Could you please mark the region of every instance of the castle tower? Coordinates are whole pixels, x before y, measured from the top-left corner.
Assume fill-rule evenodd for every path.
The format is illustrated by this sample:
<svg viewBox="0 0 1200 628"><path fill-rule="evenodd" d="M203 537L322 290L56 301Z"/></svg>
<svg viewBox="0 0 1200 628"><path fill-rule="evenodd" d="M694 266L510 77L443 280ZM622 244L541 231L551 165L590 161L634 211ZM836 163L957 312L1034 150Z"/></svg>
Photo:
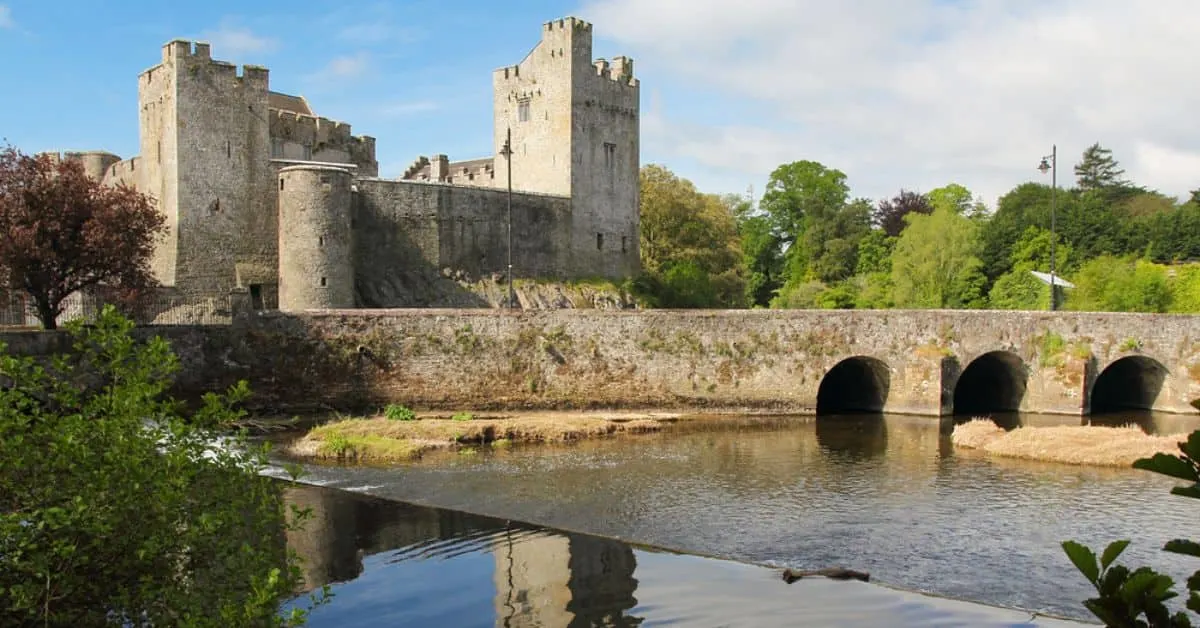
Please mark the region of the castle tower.
<svg viewBox="0 0 1200 628"><path fill-rule="evenodd" d="M169 233L154 255L153 269L160 282L186 293L221 294L240 284L239 277L273 277L277 262L276 213L273 200L274 172L271 167L268 110L268 70L257 66L244 66L240 75L237 66L212 59L209 44L175 40L162 47L162 62L139 75L141 181L166 215Z"/></svg>
<svg viewBox="0 0 1200 628"><path fill-rule="evenodd" d="M280 229L278 238L279 264L279 310L296 311L308 309L345 309L355 307L352 228L353 176L348 170L332 166L312 165L296 165L280 169L278 179Z"/></svg>
<svg viewBox="0 0 1200 628"><path fill-rule="evenodd" d="M515 190L572 196L571 271L573 275L630 276L640 271L639 235L640 89L631 58L617 57L611 62L592 59L592 24L570 17L543 24L541 41L519 64L493 71L494 105L495 186L506 185L510 161L501 154L508 132L512 133L512 181Z"/></svg>

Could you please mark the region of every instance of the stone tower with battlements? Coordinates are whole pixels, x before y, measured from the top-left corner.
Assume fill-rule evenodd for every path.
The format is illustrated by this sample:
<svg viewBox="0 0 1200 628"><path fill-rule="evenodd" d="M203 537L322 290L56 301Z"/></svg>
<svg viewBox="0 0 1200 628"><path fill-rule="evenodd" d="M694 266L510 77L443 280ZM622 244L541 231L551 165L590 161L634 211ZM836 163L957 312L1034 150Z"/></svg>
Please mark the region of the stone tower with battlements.
<svg viewBox="0 0 1200 628"><path fill-rule="evenodd" d="M639 238L640 100L638 80L633 76L633 61L625 57L593 60L592 24L572 17L544 23L540 41L519 64L494 70L494 187L506 187L510 161L501 153L510 129L512 181L515 190L563 195L571 197L571 249L575 276L628 277L640 271Z"/></svg>
<svg viewBox="0 0 1200 628"><path fill-rule="evenodd" d="M268 70L257 66L238 66L211 59L209 44L176 40L164 45L161 63L143 72L139 78L140 140L140 182L157 200L169 224L168 242L158 247L153 266L160 281L185 293L224 294L239 283L274 280L277 264L277 218L274 189L275 173L269 162L271 148L268 105Z"/></svg>

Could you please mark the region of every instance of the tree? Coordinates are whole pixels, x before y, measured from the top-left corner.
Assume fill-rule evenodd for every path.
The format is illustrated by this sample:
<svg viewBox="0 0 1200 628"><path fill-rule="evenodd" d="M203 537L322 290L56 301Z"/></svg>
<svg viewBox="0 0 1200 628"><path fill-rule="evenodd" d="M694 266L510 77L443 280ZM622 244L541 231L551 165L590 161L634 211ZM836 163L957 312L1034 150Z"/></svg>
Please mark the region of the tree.
<svg viewBox="0 0 1200 628"><path fill-rule="evenodd" d="M1076 287L1069 292L1065 303L1066 309L1074 311L1164 313L1171 307L1171 292L1165 267L1142 259L1104 255L1085 262L1072 280Z"/></svg>
<svg viewBox="0 0 1200 628"><path fill-rule="evenodd" d="M156 285L149 267L157 237L166 232L166 220L148 197L125 185L107 186L87 175L78 160L56 160L47 155L26 156L10 146L0 153L0 242L0 281L6 289L26 292L36 307L37 315L46 329L55 329L65 300L82 289L103 286L129 297Z"/></svg>
<svg viewBox="0 0 1200 628"><path fill-rule="evenodd" d="M742 263L747 275L745 289L747 305L751 307L766 307L783 282L783 263L782 242L771 227L769 218L764 215L745 215L739 220L738 229L743 254Z"/></svg>
<svg viewBox="0 0 1200 628"><path fill-rule="evenodd" d="M91 328L75 320L66 324L75 346L72 352L44 363L11 355L0 345L0 372L8 384L0 390L0 547L0 603L8 620L20 625L91 626L278 626L303 624L307 613L303 608L281 614L281 603L292 598L302 578L296 554L285 545L284 533L307 519L308 511L286 510L281 491L287 483L261 475L268 462L266 448L251 446L243 433L232 430L244 414L235 408L250 392L243 381L223 394L209 393L192 413L166 394L180 363L160 336L142 342L132 336L134 324L107 305ZM323 603L327 589L311 600Z"/></svg>
<svg viewBox="0 0 1200 628"><path fill-rule="evenodd" d="M953 207L943 204L930 215L909 215L909 225L898 238L892 257L892 279L894 286L894 299L896 306L906 308L947 308L980 306L986 279L982 273L982 264L978 257L979 244L978 225L972 220L957 213Z"/></svg>
<svg viewBox="0 0 1200 628"><path fill-rule="evenodd" d="M885 234L892 237L898 236L907 224L904 219L909 213L930 214L934 208L926 195L920 194L902 189L899 194L891 199L880 200L872 216L872 223Z"/></svg>
<svg viewBox="0 0 1200 628"><path fill-rule="evenodd" d="M641 247L643 263L648 275L641 283L650 298L663 307L743 306L745 290L741 264L742 259L735 213L747 209L736 205L736 198L700 193L689 180L680 178L663 166L651 164L643 167L640 174L641 206Z"/></svg>
<svg viewBox="0 0 1200 628"><path fill-rule="evenodd" d="M777 167L771 174L760 204L765 213L771 217L772 224L784 244L794 243L807 227L806 220L812 214L825 214L839 209L846 203L849 193L845 174L838 170L828 168L815 161L797 161Z"/></svg>
<svg viewBox="0 0 1200 628"><path fill-rule="evenodd" d="M1077 184L1080 189L1085 191L1100 190L1127 186L1128 182L1121 178L1125 173L1113 156L1111 150L1102 147L1098 142L1084 150L1081 161L1074 166L1074 172L1077 178Z"/></svg>
<svg viewBox="0 0 1200 628"><path fill-rule="evenodd" d="M975 200L969 189L957 183L952 183L933 190L926 194L932 208L945 207L953 209L957 214L976 218L980 217L986 213L986 209L981 202Z"/></svg>

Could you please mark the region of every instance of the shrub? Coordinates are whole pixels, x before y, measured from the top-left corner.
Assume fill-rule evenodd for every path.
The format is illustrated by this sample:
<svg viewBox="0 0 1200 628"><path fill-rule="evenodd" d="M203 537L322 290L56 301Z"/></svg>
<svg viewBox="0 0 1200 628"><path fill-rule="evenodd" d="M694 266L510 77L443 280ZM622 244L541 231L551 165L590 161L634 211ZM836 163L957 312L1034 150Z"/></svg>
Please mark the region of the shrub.
<svg viewBox="0 0 1200 628"><path fill-rule="evenodd" d="M183 405L165 395L179 362L161 337L138 343L131 335L133 324L106 307L93 327L68 324L75 351L41 364L29 358L13 356L0 344L0 370L6 385L0 392L0 603L6 619L21 625L279 626L304 624L308 611L299 608L286 615L279 610L301 581L297 557L287 548L284 532L298 524L308 512L285 509L281 482L259 474L267 463L265 448L250 447L244 433L231 430L242 414L233 407L250 393L244 381L223 394L207 393L198 409L185 415Z"/></svg>
<svg viewBox="0 0 1200 628"><path fill-rule="evenodd" d="M1072 540L1061 544L1069 559L1096 589L1098 596L1084 601L1085 607L1108 626L1160 628L1165 627L1187 627L1193 624L1184 610L1172 614L1165 603L1178 596L1173 579L1144 566L1131 571L1128 567L1114 563L1129 544L1130 540L1118 540L1108 545L1099 559L1091 549ZM1192 485L1174 487L1171 494L1192 498L1200 498L1200 430L1196 430L1185 442L1178 443L1183 456L1162 453L1135 461L1132 467L1187 481ZM1163 550L1200 558L1200 543L1184 539L1175 539L1166 543ZM1200 569L1185 582L1189 593L1185 608L1200 614Z"/></svg>
<svg viewBox="0 0 1200 628"><path fill-rule="evenodd" d="M416 415L414 411L404 405L396 404L389 404L385 409L384 414L387 419L399 421L411 421L416 419Z"/></svg>

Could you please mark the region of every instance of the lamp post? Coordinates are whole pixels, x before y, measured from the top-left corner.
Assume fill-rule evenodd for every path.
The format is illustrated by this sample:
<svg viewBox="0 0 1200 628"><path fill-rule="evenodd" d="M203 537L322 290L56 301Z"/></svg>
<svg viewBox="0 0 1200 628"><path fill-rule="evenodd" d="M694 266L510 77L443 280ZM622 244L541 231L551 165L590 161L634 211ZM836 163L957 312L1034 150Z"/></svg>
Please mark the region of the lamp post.
<svg viewBox="0 0 1200 628"><path fill-rule="evenodd" d="M511 310L516 307L515 294L513 282L512 245L512 169L511 158L512 154L511 139L511 127L507 129L505 142L500 152L506 158L507 184L507 271L508 293L508 306Z"/></svg>
<svg viewBox="0 0 1200 628"><path fill-rule="evenodd" d="M1056 181L1057 175L1057 148L1055 143L1052 147L1051 155L1043 157L1038 168L1044 175L1049 169L1052 174L1051 219L1051 241L1050 262L1051 294L1050 309L1054 312L1057 308L1057 282L1055 262L1056 242L1056 201L1057 185Z"/></svg>

